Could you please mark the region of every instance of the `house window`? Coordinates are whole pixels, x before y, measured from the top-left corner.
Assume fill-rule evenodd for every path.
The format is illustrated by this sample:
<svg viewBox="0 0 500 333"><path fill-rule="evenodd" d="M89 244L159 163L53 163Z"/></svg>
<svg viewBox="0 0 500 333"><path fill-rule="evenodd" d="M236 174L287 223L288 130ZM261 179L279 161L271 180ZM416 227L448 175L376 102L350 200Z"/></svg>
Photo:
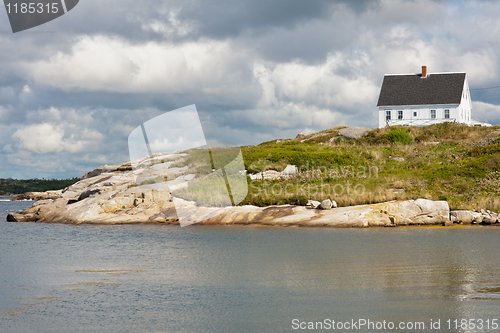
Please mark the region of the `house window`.
<svg viewBox="0 0 500 333"><path fill-rule="evenodd" d="M431 119L436 119L436 110L431 110Z"/></svg>
<svg viewBox="0 0 500 333"><path fill-rule="evenodd" d="M449 109L445 109L444 112L444 118L449 119L450 117L450 111Z"/></svg>
<svg viewBox="0 0 500 333"><path fill-rule="evenodd" d="M401 110L399 111L398 112L398 118L399 120L403 119L403 111Z"/></svg>
<svg viewBox="0 0 500 333"><path fill-rule="evenodd" d="M386 110L386 120L391 120L391 111L390 110Z"/></svg>
<svg viewBox="0 0 500 333"><path fill-rule="evenodd" d="M413 113L414 118L415 117L417 117L417 113L415 110Z"/></svg>

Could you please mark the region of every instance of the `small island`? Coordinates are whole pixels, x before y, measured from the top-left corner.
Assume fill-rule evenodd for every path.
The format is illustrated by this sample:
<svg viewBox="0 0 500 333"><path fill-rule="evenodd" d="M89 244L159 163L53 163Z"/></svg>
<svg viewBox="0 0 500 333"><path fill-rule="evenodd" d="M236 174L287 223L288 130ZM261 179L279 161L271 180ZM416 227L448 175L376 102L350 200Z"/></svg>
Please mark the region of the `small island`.
<svg viewBox="0 0 500 333"><path fill-rule="evenodd" d="M197 206L187 198L177 198L170 192L185 176L173 173L165 176L162 182L137 184L131 163L100 167L87 173L78 182L59 191L26 193L13 199L38 199L32 207L22 212L9 214L7 220L13 222L35 222L80 224L85 223L100 224L153 223L179 224L175 206L188 208L184 219L206 225L234 225L362 227L385 226L476 224L496 224L500 222L500 190L500 126L476 127L449 122L423 127L389 127L377 129L355 128L339 126L308 135L301 133L294 139L279 139L252 146L241 147L245 165L248 184L248 195L236 206ZM173 156L149 156L148 164L161 164ZM192 158L200 150L184 151L183 159ZM205 177L203 169L195 172L197 179Z"/></svg>

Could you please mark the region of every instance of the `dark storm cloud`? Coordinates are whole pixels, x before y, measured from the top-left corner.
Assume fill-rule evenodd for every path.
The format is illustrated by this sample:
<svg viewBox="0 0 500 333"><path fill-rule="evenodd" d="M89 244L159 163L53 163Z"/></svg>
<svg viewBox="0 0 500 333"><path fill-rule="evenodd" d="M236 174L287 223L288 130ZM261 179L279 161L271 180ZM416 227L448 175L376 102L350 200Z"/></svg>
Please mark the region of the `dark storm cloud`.
<svg viewBox="0 0 500 333"><path fill-rule="evenodd" d="M325 20L339 8L347 8L355 13L361 13L377 5L379 0L361 0L357 1L341 0L316 0L312 1L296 0L241 0L237 1L227 0L200 1L196 0L168 0L164 1L148 0L143 1L125 0L111 0L107 1L93 0L88 0L80 3L71 13L44 25L40 30L46 30L74 34L106 34L119 35L132 40L138 41L146 39L151 40L160 40L167 37L159 31L144 29L145 25L155 22L164 24L164 28L171 28L173 32L167 36L172 41L190 40L205 37L220 39L234 37L250 30L264 32L268 29L281 27L287 29L291 29L305 22L315 20ZM190 28L186 32L177 31L181 22Z"/></svg>
<svg viewBox="0 0 500 333"><path fill-rule="evenodd" d="M237 41L242 44L252 43L255 50L265 58L271 61L278 62L286 62L298 59L303 62L315 63L324 61L326 56L333 50L339 51L351 48L357 34L359 34L359 26L351 21L343 21L334 19L329 21L323 20L314 20L302 25L299 25L293 29L288 29L284 27L277 27L263 31L254 32L245 34Z"/></svg>
<svg viewBox="0 0 500 333"><path fill-rule="evenodd" d="M294 0L278 0L274 1L260 0L244 0L240 1L224 0L214 1L190 1L179 14L179 18L194 20L199 26L200 34L218 38L224 38L237 35L248 29L261 29L273 27L280 27L291 28L306 21L320 19L326 19L337 6L346 6L356 12L363 12L369 6L375 5L378 1L363 0L359 1L342 1L316 0L312 1Z"/></svg>
<svg viewBox="0 0 500 333"><path fill-rule="evenodd" d="M498 22L500 7L494 2L456 2L421 0L339 1L313 0L256 0L181 0L158 1L152 0L83 0L69 13L38 27L15 34L10 33L7 17L3 21L0 13L0 29L9 32L0 34L0 160L0 177L62 177L79 176L98 165L125 162L128 158L127 136L138 125L165 112L195 103L209 139L240 144L253 144L272 139L294 137L300 131L310 132L341 124L370 127L376 126L376 100L384 73L417 72L422 64L427 64L431 71L466 71L472 88L499 85L500 55ZM472 91L477 119L500 123L499 90Z"/></svg>

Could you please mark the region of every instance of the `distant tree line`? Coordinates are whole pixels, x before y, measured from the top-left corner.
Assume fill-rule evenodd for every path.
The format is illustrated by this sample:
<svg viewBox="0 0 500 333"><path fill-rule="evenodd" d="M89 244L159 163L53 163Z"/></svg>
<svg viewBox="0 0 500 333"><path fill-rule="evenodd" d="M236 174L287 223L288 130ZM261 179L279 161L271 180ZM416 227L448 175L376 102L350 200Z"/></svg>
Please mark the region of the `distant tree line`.
<svg viewBox="0 0 500 333"><path fill-rule="evenodd" d="M0 195L13 194L19 194L27 192L41 192L51 190L56 190L63 189L75 183L80 180L80 178L62 179L26 179L28 180L10 179L12 178L4 179L0 178Z"/></svg>

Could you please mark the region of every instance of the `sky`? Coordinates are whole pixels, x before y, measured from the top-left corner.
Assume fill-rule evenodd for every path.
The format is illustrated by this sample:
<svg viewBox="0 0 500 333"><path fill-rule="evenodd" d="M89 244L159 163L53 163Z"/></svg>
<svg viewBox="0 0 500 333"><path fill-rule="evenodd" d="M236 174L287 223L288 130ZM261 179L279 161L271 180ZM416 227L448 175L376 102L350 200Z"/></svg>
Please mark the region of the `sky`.
<svg viewBox="0 0 500 333"><path fill-rule="evenodd" d="M240 145L247 145L280 138L292 138L302 131L309 133L340 125L376 128L378 124L376 104L384 74L419 73L423 64L431 72L466 72L471 89L500 86L500 3L496 1L382 0L377 1L277 0L81 0L75 8L59 18L29 30L12 33L5 8L0 9L0 178L59 178L78 177L101 165L127 162L129 158L127 138L132 131L143 123L166 112L195 104L207 138ZM500 124L500 89L471 90L474 119Z"/></svg>

